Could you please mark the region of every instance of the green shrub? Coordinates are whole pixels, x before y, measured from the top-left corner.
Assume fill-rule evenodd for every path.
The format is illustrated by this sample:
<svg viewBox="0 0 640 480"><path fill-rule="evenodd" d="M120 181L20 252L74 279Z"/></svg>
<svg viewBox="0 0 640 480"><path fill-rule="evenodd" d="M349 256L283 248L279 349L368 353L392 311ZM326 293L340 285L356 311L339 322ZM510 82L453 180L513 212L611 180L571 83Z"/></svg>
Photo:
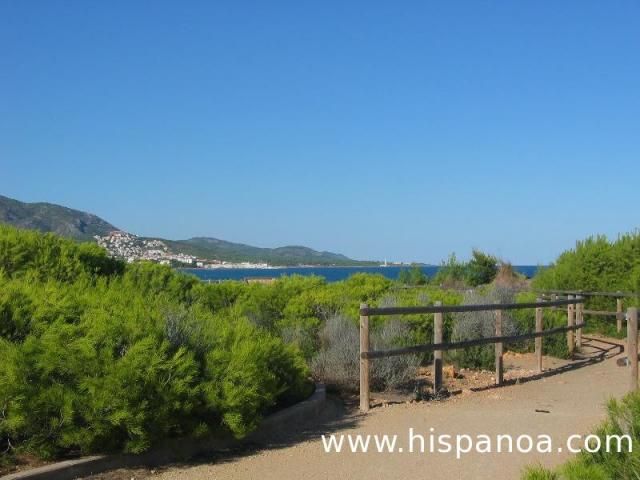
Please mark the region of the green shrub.
<svg viewBox="0 0 640 480"><path fill-rule="evenodd" d="M92 243L77 244L73 241L51 234L43 234L28 230L20 230L4 224L0 224L0 271L9 276L17 276L29 274L33 278L44 280L72 281L86 274L106 275L122 273L125 265L120 261L109 258L105 250Z"/></svg>
<svg viewBox="0 0 640 480"><path fill-rule="evenodd" d="M610 292L623 291L640 292L640 230L620 236L614 241L610 241L604 236L595 236L576 242L575 248L563 252L550 267L540 269L532 281L533 288L539 290L573 290ZM612 336L622 336L625 332L617 333L613 317L586 316L588 325L586 331L596 331ZM615 311L615 299L607 297L589 297L586 301L585 309ZM638 304L638 298L629 298L624 300L627 306Z"/></svg>
<svg viewBox="0 0 640 480"><path fill-rule="evenodd" d="M522 477L522 480L558 480L557 474L539 465L525 467Z"/></svg>
<svg viewBox="0 0 640 480"><path fill-rule="evenodd" d="M479 250L473 248L471 260L464 262L458 261L455 254L451 254L447 261L443 262L438 272L433 279L433 283L446 286L469 286L474 287L491 283L495 278L498 272L498 259Z"/></svg>
<svg viewBox="0 0 640 480"><path fill-rule="evenodd" d="M120 451L140 452L168 437L210 433L242 436L255 427L265 413L309 395L307 360L317 369L324 354L324 374L353 379L357 368L359 305L404 306L431 305L438 300L449 306L462 302L462 294L427 284L408 289L380 275L356 274L341 282L328 283L320 277L286 276L269 285L226 282L205 285L194 277L146 262L127 264L108 258L103 250L91 244L79 244L53 236L0 226L0 359L0 451L31 452L50 459L72 452ZM433 342L433 315L409 315L400 317L371 317L373 348L385 348ZM412 377L419 362L430 362L431 354L375 361L372 373L376 388L397 387ZM472 260L461 265L453 257L444 274L471 284L486 283L494 276L495 258L475 251ZM466 350L459 359L460 365L490 368L493 364L493 346ZM468 338L470 333L461 333L452 314L444 317L444 340ZM506 318L506 332L512 323L520 330L532 329L532 314ZM481 294L500 297L504 294L496 288L481 287ZM346 329L330 333L335 318L340 318ZM477 323L473 335L487 335L483 322ZM338 358L329 345L340 339ZM551 315L545 321L552 325L561 320ZM556 343L545 343L545 350L554 351ZM341 373L337 365L343 365L348 373ZM558 349L567 342L556 340Z"/></svg>
<svg viewBox="0 0 640 480"><path fill-rule="evenodd" d="M523 473L522 478L526 480L546 479L563 480L578 480L589 479L600 480L617 479L626 480L637 479L640 475L640 392L633 392L628 394L621 400L610 399L607 408L607 418L593 433L599 437L602 448L593 454L583 450L572 460L552 471L539 467L529 467ZM607 437L612 435L629 435L631 439L630 449L627 441L623 440L621 444L623 448L619 453L615 447L606 452Z"/></svg>
<svg viewBox="0 0 640 480"><path fill-rule="evenodd" d="M24 452L47 458L60 457L72 452L87 453L106 451L142 452L165 438L208 433L244 435L256 426L264 414L309 395L308 369L298 349L228 308L223 308L226 296L237 297L237 292L226 290L219 295L195 279L160 266L144 263L128 265L110 260L96 246L79 244L53 236L3 227L0 231L0 402L0 448L4 463L8 455ZM215 301L220 307L210 308Z"/></svg>
<svg viewBox="0 0 640 480"><path fill-rule="evenodd" d="M488 284L495 278L498 272L498 259L495 257L484 253L476 249L472 250L472 257L467 265L466 280L470 286L476 286Z"/></svg>
<svg viewBox="0 0 640 480"><path fill-rule="evenodd" d="M427 277L419 266L414 266L409 269L401 269L398 276L398 281L403 284L408 285L423 285L427 283L428 279Z"/></svg>

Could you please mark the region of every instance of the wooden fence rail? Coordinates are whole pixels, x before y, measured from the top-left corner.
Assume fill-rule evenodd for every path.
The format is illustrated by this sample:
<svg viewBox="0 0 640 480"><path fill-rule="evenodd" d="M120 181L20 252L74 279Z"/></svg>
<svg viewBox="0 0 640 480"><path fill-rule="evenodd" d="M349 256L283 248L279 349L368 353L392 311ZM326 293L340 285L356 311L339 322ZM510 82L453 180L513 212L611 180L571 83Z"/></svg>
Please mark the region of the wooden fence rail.
<svg viewBox="0 0 640 480"><path fill-rule="evenodd" d="M591 292L560 290L551 290L549 291L538 292L542 295L553 299L557 299L559 295L578 295L585 298L592 297L607 297L616 299L616 311L608 311L585 309L583 310L583 314L598 316L615 317L617 332L622 332L622 323L624 318L623 305L623 298L636 298L640 297L640 293L626 292Z"/></svg>
<svg viewBox="0 0 640 480"><path fill-rule="evenodd" d="M627 327L627 337L626 341L627 363L630 373L630 391L637 390L639 386L638 381L639 358L638 355L638 310L636 307L628 308L626 315L623 310L623 299L628 298L640 298L640 293L630 292L592 292L560 290L540 292L540 293L555 300L561 295L566 295L577 294L585 298L592 297L607 297L616 299L616 311L588 310L584 308L584 304L579 304L579 308L582 308L582 314L601 316L610 316L616 318L616 324L618 333L622 331L622 323L626 319ZM579 347L580 330L578 330L578 337L575 345Z"/></svg>
<svg viewBox="0 0 640 480"><path fill-rule="evenodd" d="M457 305L437 306L397 307L382 307L372 308L365 304L362 304L359 311L361 316L407 315L412 314L447 313L456 313L480 311L503 310L509 310L532 309L531 308L573 305L583 301L582 299L559 299L552 301L543 301L523 303L483 304Z"/></svg>
<svg viewBox="0 0 640 480"><path fill-rule="evenodd" d="M585 325L584 320L584 298L569 296L569 298L547 301L539 299L535 302L523 303L468 305L442 305L438 303L432 306L410 307L386 307L372 308L365 304L360 305L360 411L367 412L370 407L370 360L400 355L414 354L434 351L434 392L439 392L442 387L442 351L451 350L495 343L496 355L496 386L503 383L503 345L507 343L536 338L535 347L538 369L542 372L542 337L563 333L567 334L568 350L571 354L576 346L580 349L582 338L582 329ZM369 335L369 317L376 315L410 315L412 314L434 314L434 343L417 345L387 350L370 350ZM454 342L442 342L443 317L444 313L476 312L479 311L495 311L495 336ZM517 335L502 335L502 311L518 309L535 309L535 331ZM543 330L543 308L557 307L567 306L567 325Z"/></svg>
<svg viewBox="0 0 640 480"><path fill-rule="evenodd" d="M505 336L484 337L475 339L452 342L448 342L416 345L407 347L387 350L363 351L360 355L360 359L372 359L429 352L432 351L445 351L472 347L496 343L512 343L523 340L534 339L561 333L572 332L584 328L587 324L582 323L564 327L556 327L546 330L515 335Z"/></svg>
<svg viewBox="0 0 640 480"><path fill-rule="evenodd" d="M596 292L592 291L570 290L545 290L543 291L538 291L539 294L573 295L578 295L584 297L602 297L625 298L631 298L640 297L640 292L624 292L620 291L616 292Z"/></svg>

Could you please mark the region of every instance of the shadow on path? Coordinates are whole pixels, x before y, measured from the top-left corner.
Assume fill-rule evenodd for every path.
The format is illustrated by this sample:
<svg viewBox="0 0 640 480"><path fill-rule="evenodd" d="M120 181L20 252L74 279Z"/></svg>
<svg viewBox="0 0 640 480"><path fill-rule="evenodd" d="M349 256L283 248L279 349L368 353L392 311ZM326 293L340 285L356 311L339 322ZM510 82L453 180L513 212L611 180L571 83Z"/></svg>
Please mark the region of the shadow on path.
<svg viewBox="0 0 640 480"><path fill-rule="evenodd" d="M220 464L234 462L258 452L281 449L310 440L316 441L323 435L329 435L335 432L356 428L362 418L362 414L357 414L355 409L346 406L341 399L331 394L327 394L326 406L320 415L301 424L287 425L270 437L268 441L258 441L246 440L233 447L199 455L184 462L174 462L156 470L162 471L167 468L186 468L198 465L214 463Z"/></svg>
<svg viewBox="0 0 640 480"><path fill-rule="evenodd" d="M475 392L479 392L528 382L557 375L589 366L619 355L624 352L624 345L594 337L583 337L582 351L575 354L571 362L561 366L543 371L532 375L506 380L500 385L490 385L482 387L476 387L469 389Z"/></svg>

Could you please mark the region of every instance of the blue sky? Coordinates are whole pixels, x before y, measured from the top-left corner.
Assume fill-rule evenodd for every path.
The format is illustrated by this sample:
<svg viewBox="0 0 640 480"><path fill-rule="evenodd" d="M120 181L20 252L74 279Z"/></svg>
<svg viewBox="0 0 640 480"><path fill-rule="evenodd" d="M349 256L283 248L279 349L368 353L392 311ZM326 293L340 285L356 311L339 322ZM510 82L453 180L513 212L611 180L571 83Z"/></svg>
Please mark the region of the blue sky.
<svg viewBox="0 0 640 480"><path fill-rule="evenodd" d="M492 2L188 2L0 1L0 193L25 201L48 201L96 213L121 228L137 234L177 238L210 236L262 246L302 244L359 258L439 262L452 251L465 258L474 246L519 264L548 262L579 239L599 232L611 236L638 228L640 153L640 3L636 1Z"/></svg>

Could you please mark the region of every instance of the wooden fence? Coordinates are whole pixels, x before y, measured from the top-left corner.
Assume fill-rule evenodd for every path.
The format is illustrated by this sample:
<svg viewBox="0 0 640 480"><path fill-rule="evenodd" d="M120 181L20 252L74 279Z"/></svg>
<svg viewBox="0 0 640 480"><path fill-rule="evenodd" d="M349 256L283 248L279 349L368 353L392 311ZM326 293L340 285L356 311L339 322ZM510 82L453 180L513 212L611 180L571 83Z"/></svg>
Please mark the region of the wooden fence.
<svg viewBox="0 0 640 480"><path fill-rule="evenodd" d="M441 305L438 301L434 306L412 307L388 307L372 308L365 304L360 305L360 411L367 412L370 407L370 363L373 359L434 351L433 375L434 381L434 393L442 390L443 351L489 344L495 344L495 382L497 386L503 383L503 344L528 339L535 339L535 350L538 371L542 372L542 337L563 333L567 333L567 343L570 354L576 347L580 349L582 342L582 330L584 326L584 297L569 295L567 299L543 300L539 298L536 302L526 303L467 305ZM434 343L417 345L389 350L370 350L369 331L369 320L370 316L406 315L411 314L434 314ZM443 318L445 313L477 312L478 311L495 311L495 336L455 342L443 342ZM502 311L521 309L535 309L535 332L517 335L502 336ZM567 306L567 325L543 330L543 308L556 308L560 306ZM637 385L637 354L635 366L635 376ZM635 325L637 339L637 310Z"/></svg>
<svg viewBox="0 0 640 480"><path fill-rule="evenodd" d="M622 324L624 317L624 312L623 299L628 298L636 298L640 296L638 293L626 292L588 292L572 290L552 290L539 292L544 298L557 299L559 295L577 295L585 298L594 297L604 297L615 298L616 302L616 311L589 310L585 309L584 311L584 315L605 316L616 317L616 327L618 332L622 332Z"/></svg>
<svg viewBox="0 0 640 480"><path fill-rule="evenodd" d="M635 307L628 308L625 316L623 309L623 299L630 298L640 299L640 293L634 292L594 292L558 290L551 291L539 292L542 294L553 299L557 298L560 295L567 295L574 294L579 295L585 298L592 297L607 297L616 299L616 311L583 310L584 315L611 316L616 316L616 321L617 331L621 333L623 320L626 320L627 326L627 337L626 341L627 361L627 366L629 367L630 377L629 391L637 390L639 386L638 379L638 309Z"/></svg>

